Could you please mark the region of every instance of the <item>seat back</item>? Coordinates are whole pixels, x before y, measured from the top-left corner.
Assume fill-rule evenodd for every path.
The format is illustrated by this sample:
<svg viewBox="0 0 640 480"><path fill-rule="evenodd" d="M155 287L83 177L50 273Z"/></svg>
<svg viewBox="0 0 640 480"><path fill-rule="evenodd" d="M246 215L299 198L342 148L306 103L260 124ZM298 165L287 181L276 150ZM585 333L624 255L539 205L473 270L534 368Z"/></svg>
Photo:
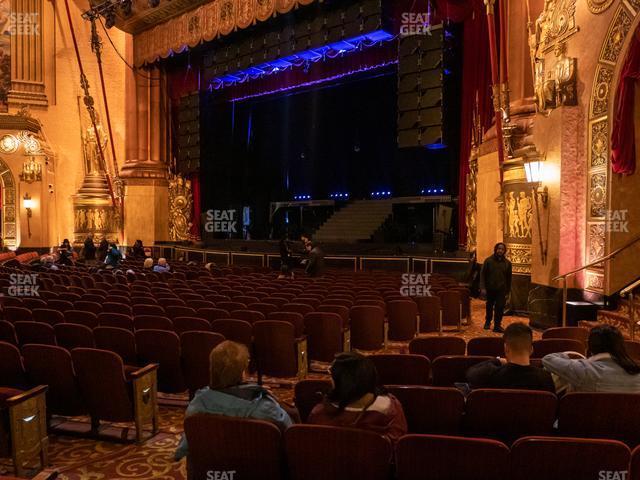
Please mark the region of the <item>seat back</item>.
<svg viewBox="0 0 640 480"><path fill-rule="evenodd" d="M179 337L183 332L194 331L202 331L206 332L211 330L211 324L206 320L201 318L193 317L177 317L173 319L173 324L174 330Z"/></svg>
<svg viewBox="0 0 640 480"><path fill-rule="evenodd" d="M504 340L500 337L490 337L475 337L470 339L467 344L467 355L476 356L482 356L503 357L505 356L504 347Z"/></svg>
<svg viewBox="0 0 640 480"><path fill-rule="evenodd" d="M99 326L98 318L96 314L92 312L79 310L67 310L64 314L65 319L65 323L71 323L76 324L83 325L91 329L93 329Z"/></svg>
<svg viewBox="0 0 640 480"><path fill-rule="evenodd" d="M150 304L134 304L132 310L134 316L138 316L145 315L151 316L166 317L165 309L159 305L155 304L156 305Z"/></svg>
<svg viewBox="0 0 640 480"><path fill-rule="evenodd" d="M613 439L622 441L632 448L640 444L640 394L620 393L580 393L568 393L559 401L558 416L558 433L563 436L571 436L591 438L602 438Z"/></svg>
<svg viewBox="0 0 640 480"><path fill-rule="evenodd" d="M173 332L149 329L150 330L139 330L135 332L136 348L139 360L144 363L154 363L159 364L158 375L158 391L165 393L180 393L187 390L181 364L180 338Z"/></svg>
<svg viewBox="0 0 640 480"><path fill-rule="evenodd" d="M197 313L195 309L185 306L178 305L169 306L165 307L166 316L172 320L178 317L197 317Z"/></svg>
<svg viewBox="0 0 640 480"><path fill-rule="evenodd" d="M193 393L199 389L209 385L210 380L209 359L211 352L217 345L226 339L221 334L203 331L187 331L180 336L181 349L182 355L182 364L185 382L190 392Z"/></svg>
<svg viewBox="0 0 640 480"><path fill-rule="evenodd" d="M327 362L331 362L334 358L336 353L342 352L344 348L342 319L338 314L326 312L312 312L305 315L304 321L305 325L305 331L308 336L308 359Z"/></svg>
<svg viewBox="0 0 640 480"><path fill-rule="evenodd" d="M230 318L230 312L227 310L219 308L199 308L198 311L198 316L205 319L211 323L217 319L221 319Z"/></svg>
<svg viewBox="0 0 640 480"><path fill-rule="evenodd" d="M211 322L211 330L225 337L225 339L246 345L251 351L252 341L252 326L250 323L243 320L227 319L221 319Z"/></svg>
<svg viewBox="0 0 640 480"><path fill-rule="evenodd" d="M95 342L93 332L91 329L83 325L68 323L62 323L54 326L57 345L70 351L74 348L95 348Z"/></svg>
<svg viewBox="0 0 640 480"><path fill-rule="evenodd" d="M302 314L295 312L287 312L275 311L277 312L272 312L267 315L267 320L282 321L290 323L294 326L295 337L301 337L304 333L304 317Z"/></svg>
<svg viewBox="0 0 640 480"><path fill-rule="evenodd" d="M18 321L33 321L32 311L28 308L16 306L4 306L3 311L4 319L9 322L14 323Z"/></svg>
<svg viewBox="0 0 640 480"><path fill-rule="evenodd" d="M585 345L587 345L589 336L589 330L585 328L581 327L553 327L555 328L550 328L544 331L542 335L542 339L568 339L577 340L581 342Z"/></svg>
<svg viewBox="0 0 640 480"><path fill-rule="evenodd" d="M37 308L32 310L33 321L44 323L46 323L53 326L57 324L65 322L65 315L61 312L56 310L45 308Z"/></svg>
<svg viewBox="0 0 640 480"><path fill-rule="evenodd" d="M277 427L270 422L206 414L195 414L185 418L184 425L185 433L189 446L188 479L204 479L213 471L234 471L236 478L275 480L283 478L281 433Z"/></svg>
<svg viewBox="0 0 640 480"><path fill-rule="evenodd" d="M98 319L100 326L105 326L112 327L121 328L133 331L133 321L131 316L125 314L108 312L103 312L98 314Z"/></svg>
<svg viewBox="0 0 640 480"><path fill-rule="evenodd" d="M6 320L0 320L0 342L4 342L9 343L13 345L18 345L18 341L14 325Z"/></svg>
<svg viewBox="0 0 640 480"><path fill-rule="evenodd" d="M576 352L585 355L586 353L586 344L580 341L571 339L563 339L553 338L551 339L537 340L533 342L533 349L532 358L542 358L546 355L551 353L568 352Z"/></svg>
<svg viewBox="0 0 640 480"><path fill-rule="evenodd" d="M439 293L438 295L440 299L442 311L442 326L454 326L459 327L460 325L462 313L462 296L459 291L451 290L447 290Z"/></svg>
<svg viewBox="0 0 640 480"><path fill-rule="evenodd" d="M313 409L318 403L322 402L324 397L332 388L332 382L327 379L305 379L296 383L294 387L294 402L303 423L305 422Z"/></svg>
<svg viewBox="0 0 640 480"><path fill-rule="evenodd" d="M483 361L490 360L496 357L480 356L442 356L433 361L432 365L433 379L433 386L451 387L456 383L467 383L466 374L467 370L474 365Z"/></svg>
<svg viewBox="0 0 640 480"><path fill-rule="evenodd" d="M46 398L48 411L55 415L76 416L87 414L88 410L84 403L77 379L74 372L71 354L64 348L53 345L25 345L22 350L25 368L31 385L49 385Z"/></svg>
<svg viewBox="0 0 640 480"><path fill-rule="evenodd" d="M472 392L467 399L465 417L465 430L472 436L484 436L497 439L509 444L520 437L536 435L552 435L557 408L557 399L555 395L549 392L525 390L487 389L477 389Z"/></svg>
<svg viewBox="0 0 640 480"><path fill-rule="evenodd" d="M461 431L465 402L464 396L461 391L455 388L438 387L387 385L387 391L398 399L402 405L407 422L409 433L422 434L436 434L455 435Z"/></svg>
<svg viewBox="0 0 640 480"><path fill-rule="evenodd" d="M28 383L22 361L20 350L14 345L0 341L0 386L22 389L26 387Z"/></svg>
<svg viewBox="0 0 640 480"><path fill-rule="evenodd" d="M21 321L14 324L15 327L19 345L33 344L56 345L55 333L52 326L44 323L32 322L23 322Z"/></svg>
<svg viewBox="0 0 640 480"><path fill-rule="evenodd" d="M163 316L151 315L135 315L134 318L134 330L147 329L152 329L161 330L174 331L174 325L172 321L167 317Z"/></svg>
<svg viewBox="0 0 640 480"><path fill-rule="evenodd" d="M286 430L284 435L290 480L324 480L328 479L343 480L360 478L370 480L385 480L389 479L393 451L390 441L381 435L366 430L314 425L295 425Z"/></svg>
<svg viewBox="0 0 640 480"><path fill-rule="evenodd" d="M385 340L385 317L384 310L378 306L360 305L355 305L350 309L351 344L352 348L364 350L378 350L383 348Z"/></svg>
<svg viewBox="0 0 640 480"><path fill-rule="evenodd" d="M417 338L413 339L409 344L409 353L423 355L433 361L440 356L465 355L466 348L466 344L463 338L452 336L433 336L435 337Z"/></svg>
<svg viewBox="0 0 640 480"><path fill-rule="evenodd" d="M133 334L130 330L113 327L104 327L100 326L93 330L96 348L113 352L120 356L123 362L127 365L138 365L138 360L136 350L135 338Z"/></svg>
<svg viewBox="0 0 640 480"><path fill-rule="evenodd" d="M430 362L428 358L422 355L406 354L378 354L369 356L375 365L380 383L384 385L428 385L430 382Z"/></svg>
<svg viewBox="0 0 640 480"><path fill-rule="evenodd" d="M405 300L392 300L387 303L387 314L389 326L388 329L388 336L389 340L398 341L405 341L413 339L417 332L417 316L418 312L416 303L409 299Z"/></svg>
<svg viewBox="0 0 640 480"><path fill-rule="evenodd" d="M435 332L439 330L441 310L440 298L434 294L430 296L422 296L413 298L418 308L418 312L420 319L420 332L422 333Z"/></svg>
<svg viewBox="0 0 640 480"><path fill-rule="evenodd" d="M598 479L607 478L600 472L615 472L618 478L626 478L620 472L628 472L630 457L630 450L625 444L612 440L601 440L555 437L526 437L518 440L511 448L511 470L509 478L513 480L539 480ZM610 476L608 478L617 478Z"/></svg>
<svg viewBox="0 0 640 480"><path fill-rule="evenodd" d="M396 447L397 480L422 480L426 478L434 480L490 480L507 479L509 470L509 448L499 441L485 439L454 437L438 435L406 435L400 439Z"/></svg>
<svg viewBox="0 0 640 480"><path fill-rule="evenodd" d="M231 318L246 321L252 324L258 321L263 321L267 318L265 316L262 312L243 309L241 310L235 310L231 312Z"/></svg>
<svg viewBox="0 0 640 480"><path fill-rule="evenodd" d="M253 324L254 351L256 363L259 375L265 375L277 377L292 377L296 375L298 371L298 361L296 347L296 341L294 327L290 323L270 320L268 321L258 321Z"/></svg>
<svg viewBox="0 0 640 480"><path fill-rule="evenodd" d="M117 354L105 350L78 348L71 352L74 369L76 373L82 394L91 415L95 419L117 422L125 422L132 421L134 416L130 390L125 380L122 360Z"/></svg>

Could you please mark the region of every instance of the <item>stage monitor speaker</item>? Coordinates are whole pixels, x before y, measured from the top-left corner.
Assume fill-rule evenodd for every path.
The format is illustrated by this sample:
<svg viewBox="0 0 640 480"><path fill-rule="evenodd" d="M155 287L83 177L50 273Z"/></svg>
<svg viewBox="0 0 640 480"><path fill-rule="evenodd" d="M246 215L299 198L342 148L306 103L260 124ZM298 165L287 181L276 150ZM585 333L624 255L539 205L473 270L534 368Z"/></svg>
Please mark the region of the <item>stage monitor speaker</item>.
<svg viewBox="0 0 640 480"><path fill-rule="evenodd" d="M198 92L181 98L179 104L177 134L177 169L178 173L185 175L196 172L200 167L200 96Z"/></svg>

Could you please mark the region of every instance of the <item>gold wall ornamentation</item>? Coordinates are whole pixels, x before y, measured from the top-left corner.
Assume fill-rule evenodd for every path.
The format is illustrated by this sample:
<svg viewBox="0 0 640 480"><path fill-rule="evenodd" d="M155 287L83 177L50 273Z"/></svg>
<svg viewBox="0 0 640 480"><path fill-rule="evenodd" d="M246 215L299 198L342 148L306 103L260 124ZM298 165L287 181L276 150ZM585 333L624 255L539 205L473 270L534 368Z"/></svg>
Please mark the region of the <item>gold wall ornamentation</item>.
<svg viewBox="0 0 640 480"><path fill-rule="evenodd" d="M596 80L593 87L591 109L592 116L607 115L609 104L609 91L612 79L613 79L613 69L606 65L598 65L596 75Z"/></svg>
<svg viewBox="0 0 640 480"><path fill-rule="evenodd" d="M505 193L506 197L505 204L506 222L505 237L512 239L531 239L531 222L533 211L533 206L530 192L523 190L512 190Z"/></svg>
<svg viewBox="0 0 640 480"><path fill-rule="evenodd" d="M545 0L544 9L534 24L534 33L535 37L532 43L536 48L535 57L539 58L552 49L556 42L561 42L579 30L576 24L575 16L576 10L576 0Z"/></svg>
<svg viewBox="0 0 640 480"><path fill-rule="evenodd" d="M626 37L633 23L633 18L631 14L624 5L622 1L621 4L615 14L613 22L610 27L600 55L600 61L606 63L615 64L621 52Z"/></svg>
<svg viewBox="0 0 640 480"><path fill-rule="evenodd" d="M190 230L192 225L193 205L193 195L191 182L178 175L174 175L169 177L169 233L171 241L185 241L191 238Z"/></svg>
<svg viewBox="0 0 640 480"><path fill-rule="evenodd" d="M605 171L591 173L590 179L590 191L591 217L598 218L604 217L606 209L607 199L607 175Z"/></svg>
<svg viewBox="0 0 640 480"><path fill-rule="evenodd" d="M514 273L531 273L532 251L531 245L521 244L507 244L508 249L507 252L507 256L512 263L512 268Z"/></svg>
<svg viewBox="0 0 640 480"><path fill-rule="evenodd" d="M602 273L591 271L587 271L586 276L586 289L597 292L602 292L604 289L604 276Z"/></svg>
<svg viewBox="0 0 640 480"><path fill-rule="evenodd" d="M590 151L591 155L590 166L593 168L605 166L607 165L609 153L608 123L606 119L590 123Z"/></svg>
<svg viewBox="0 0 640 480"><path fill-rule="evenodd" d="M589 263L596 261L604 256L606 247L605 236L605 223L599 222L591 222L588 227L589 242L588 259Z"/></svg>
<svg viewBox="0 0 640 480"><path fill-rule="evenodd" d="M192 48L205 41L210 41L219 36L225 36L238 29L245 29L259 21L266 21L277 13L287 13L297 6L312 4L316 0L215 0L139 33L134 36L134 59L137 66L153 62L160 58L165 58L175 53L183 52L188 46Z"/></svg>
<svg viewBox="0 0 640 480"><path fill-rule="evenodd" d="M477 249L477 202L478 170L478 163L476 158L470 161L470 170L467 176L466 193L466 215L467 237L467 251L471 252Z"/></svg>
<svg viewBox="0 0 640 480"><path fill-rule="evenodd" d="M597 14L601 13L605 11L613 4L614 0L587 0L587 4L589 9L592 13Z"/></svg>
<svg viewBox="0 0 640 480"><path fill-rule="evenodd" d="M16 187L14 177L5 161L0 157L0 174L2 201L2 236L5 246L11 249L17 248L17 222L16 213L17 209L16 198Z"/></svg>

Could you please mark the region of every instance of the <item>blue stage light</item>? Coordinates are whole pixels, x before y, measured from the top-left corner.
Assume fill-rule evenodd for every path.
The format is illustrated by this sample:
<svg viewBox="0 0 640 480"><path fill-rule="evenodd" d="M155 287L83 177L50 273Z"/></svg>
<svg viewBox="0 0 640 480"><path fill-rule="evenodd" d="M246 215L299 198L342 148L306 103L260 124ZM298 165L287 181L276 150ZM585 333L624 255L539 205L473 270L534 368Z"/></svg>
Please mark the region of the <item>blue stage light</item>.
<svg viewBox="0 0 640 480"><path fill-rule="evenodd" d="M429 150L439 150L446 149L447 147L447 145L443 143L434 143L432 144L426 145L425 148Z"/></svg>

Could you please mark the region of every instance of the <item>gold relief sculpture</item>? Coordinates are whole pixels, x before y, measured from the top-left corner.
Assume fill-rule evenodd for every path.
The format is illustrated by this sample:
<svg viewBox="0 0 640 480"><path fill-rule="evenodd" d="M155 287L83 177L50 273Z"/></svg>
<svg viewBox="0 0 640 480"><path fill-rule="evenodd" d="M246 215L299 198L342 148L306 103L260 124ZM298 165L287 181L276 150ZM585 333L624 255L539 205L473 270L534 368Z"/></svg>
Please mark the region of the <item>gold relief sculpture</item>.
<svg viewBox="0 0 640 480"><path fill-rule="evenodd" d="M98 175L106 171L105 165L103 163L100 153L100 149L105 153L108 142L108 139L99 120L99 117L96 113L96 122L98 134L97 136L93 125L87 127L86 132L82 134L83 152L85 160L85 173L88 175ZM99 141L101 145L97 145Z"/></svg>
<svg viewBox="0 0 640 480"><path fill-rule="evenodd" d="M511 244L507 243L507 256L513 265L513 273L531 273L531 264L532 260L531 255L531 245L515 244Z"/></svg>
<svg viewBox="0 0 640 480"><path fill-rule="evenodd" d="M192 225L192 220L193 196L191 182L178 175L172 175L169 179L169 228L170 240L175 241L185 241L191 238L190 230Z"/></svg>
<svg viewBox="0 0 640 480"><path fill-rule="evenodd" d="M606 10L613 4L614 0L587 0L587 4L589 9L592 13L597 14L604 12Z"/></svg>
<svg viewBox="0 0 640 480"><path fill-rule="evenodd" d="M610 85L613 78L613 70L610 66L598 65L597 69L596 78L593 88L591 106L591 116L594 117L607 114L609 103L609 95Z"/></svg>
<svg viewBox="0 0 640 480"><path fill-rule="evenodd" d="M633 18L627 9L621 4L616 13L613 21L608 31L608 33L600 55L600 61L612 64L615 64L623 47L625 39L632 26Z"/></svg>
<svg viewBox="0 0 640 480"><path fill-rule="evenodd" d="M593 290L601 293L604 289L604 276L600 273L595 272L587 270L586 275L586 288L589 290Z"/></svg>
<svg viewBox="0 0 640 480"><path fill-rule="evenodd" d="M566 57L566 44L563 42L558 42L554 47L554 52L556 59L554 77L556 85L556 91L555 102L556 106L573 106L577 105L577 84L576 65L577 59Z"/></svg>
<svg viewBox="0 0 640 480"><path fill-rule="evenodd" d="M2 235L5 246L12 249L17 248L16 213L16 189L14 180L11 171L2 158L0 158L0 171L5 172L1 175L2 187L0 190L0 195L2 195L2 207L1 211L2 219Z"/></svg>
<svg viewBox="0 0 640 480"><path fill-rule="evenodd" d="M508 231L504 233L510 238L517 239L531 239L531 221L533 210L531 199L525 191L508 191L506 201L506 213L507 219L506 223Z"/></svg>
<svg viewBox="0 0 640 480"><path fill-rule="evenodd" d="M477 225L476 221L477 213L477 187L478 163L475 159L470 162L470 171L467 177L466 192L466 215L467 237L467 251L471 252L475 250L477 246Z"/></svg>
<svg viewBox="0 0 640 480"><path fill-rule="evenodd" d="M607 195L606 197L606 188L607 176L606 172L596 172L591 175L590 184L590 217L603 217L605 213Z"/></svg>
<svg viewBox="0 0 640 480"><path fill-rule="evenodd" d="M589 225L588 233L589 237L589 263L597 260L605 255L605 225L602 223L593 223Z"/></svg>

